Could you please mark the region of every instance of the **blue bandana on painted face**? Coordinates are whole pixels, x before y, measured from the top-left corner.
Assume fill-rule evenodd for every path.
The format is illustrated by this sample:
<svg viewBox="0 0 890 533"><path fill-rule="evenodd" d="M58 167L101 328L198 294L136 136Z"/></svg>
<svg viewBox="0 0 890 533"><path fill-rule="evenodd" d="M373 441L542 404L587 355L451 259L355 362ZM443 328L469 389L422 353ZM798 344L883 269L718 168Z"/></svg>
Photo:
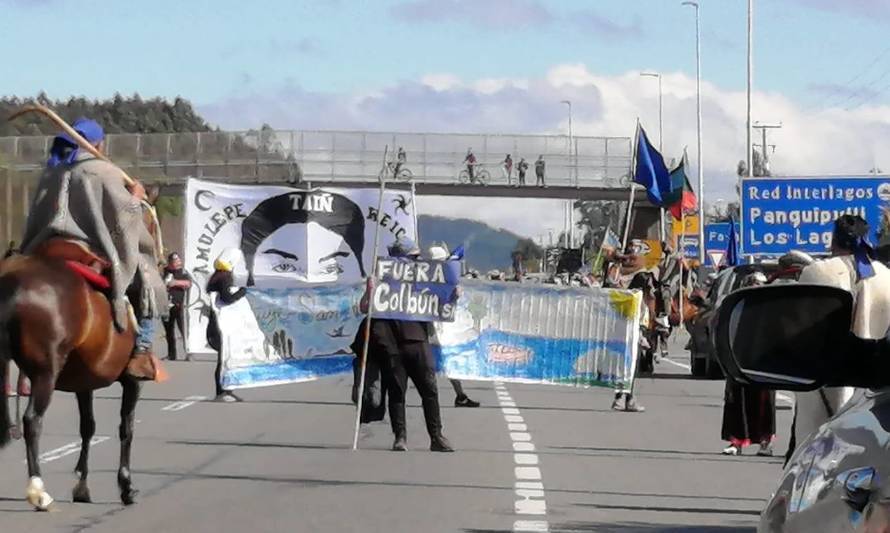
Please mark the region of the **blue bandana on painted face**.
<svg viewBox="0 0 890 533"><path fill-rule="evenodd" d="M62 133L54 138L47 163L48 168L52 168L62 164L67 165L73 164L76 160L80 148L73 138L66 133ZM96 145L104 139L104 132L102 128L96 121L84 118L79 118L72 126L79 134L91 144Z"/></svg>

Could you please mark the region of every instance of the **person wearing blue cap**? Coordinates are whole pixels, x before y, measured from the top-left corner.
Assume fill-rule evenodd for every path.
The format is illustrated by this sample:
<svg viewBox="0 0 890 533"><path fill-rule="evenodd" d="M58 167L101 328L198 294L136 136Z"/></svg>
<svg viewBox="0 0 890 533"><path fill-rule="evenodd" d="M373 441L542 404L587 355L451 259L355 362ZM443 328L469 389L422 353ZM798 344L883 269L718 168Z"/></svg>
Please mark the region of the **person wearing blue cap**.
<svg viewBox="0 0 890 533"><path fill-rule="evenodd" d="M138 324L136 344L127 372L132 378L149 380L155 378L157 370L156 361L152 350L156 320L167 314L167 296L165 284L160 274L153 239L146 225L141 203L146 197L145 188L137 182L127 187L121 168L107 161L97 158L66 133L54 137L44 173L40 179L29 215L21 248L24 254L33 253L40 245L53 238L62 238L83 243L110 264L107 270L111 285L110 296L115 327L120 331L125 329L129 320L128 302L132 305ZM104 149L104 130L95 120L81 118L72 125L74 130L100 152Z"/></svg>
<svg viewBox="0 0 890 533"><path fill-rule="evenodd" d="M383 384L388 398L390 421L394 436L393 451L407 451L406 398L409 378L414 384L421 398L425 421L430 439L430 450L436 452L454 452L450 442L443 436L436 377L435 362L430 341L432 334L432 323L373 318L371 322L369 346L369 353L374 353L379 363ZM419 247L409 239L400 239L388 248L390 258L418 258L421 253ZM360 306L363 312L367 312L371 295L374 290L373 278L368 278L368 286Z"/></svg>

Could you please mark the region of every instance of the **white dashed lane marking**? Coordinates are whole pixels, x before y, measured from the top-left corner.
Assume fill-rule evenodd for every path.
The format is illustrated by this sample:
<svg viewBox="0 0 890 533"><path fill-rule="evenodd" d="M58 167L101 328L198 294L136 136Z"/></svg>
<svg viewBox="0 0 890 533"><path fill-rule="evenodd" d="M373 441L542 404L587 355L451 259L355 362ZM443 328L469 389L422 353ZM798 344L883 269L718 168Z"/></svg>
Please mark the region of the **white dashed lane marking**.
<svg viewBox="0 0 890 533"><path fill-rule="evenodd" d="M529 520L524 518L528 516L546 516L547 512L544 487L538 456L526 423L515 403L502 383L496 382L495 387L514 450L514 467L515 487L514 513L516 517L512 528L512 532L549 532L549 523L545 520Z"/></svg>
<svg viewBox="0 0 890 533"><path fill-rule="evenodd" d="M81 441L79 440L54 449L46 452L45 452L39 456L39 463L49 463L70 455L81 452ZM94 436L91 440L91 446L97 445L110 439L110 436Z"/></svg>
<svg viewBox="0 0 890 533"><path fill-rule="evenodd" d="M189 396L182 400L173 403L161 408L161 411L173 412L182 410L198 402L205 400L207 398L204 396Z"/></svg>
<svg viewBox="0 0 890 533"><path fill-rule="evenodd" d="M79 453L81 449L81 441L78 440L43 453L39 457L40 463L49 463L73 454ZM205 399L205 396L190 396L161 408L161 411L172 412L180 411ZM112 438L108 436L94 436L91 440L91 446L95 446L105 442ZM142 422L137 418L136 423Z"/></svg>

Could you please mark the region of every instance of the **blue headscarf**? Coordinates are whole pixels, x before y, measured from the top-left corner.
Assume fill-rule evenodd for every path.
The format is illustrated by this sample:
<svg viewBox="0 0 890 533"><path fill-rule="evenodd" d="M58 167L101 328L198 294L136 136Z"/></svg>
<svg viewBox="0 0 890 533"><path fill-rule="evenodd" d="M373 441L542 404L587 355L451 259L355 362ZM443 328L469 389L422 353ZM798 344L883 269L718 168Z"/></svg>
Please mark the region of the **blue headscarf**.
<svg viewBox="0 0 890 533"><path fill-rule="evenodd" d="M66 133L62 133L54 138L47 163L48 168L52 168L61 164L70 165L75 162L79 151L79 146L73 138ZM96 121L85 118L80 118L72 124L73 129L91 144L96 145L104 139L104 132L102 128Z"/></svg>
<svg viewBox="0 0 890 533"><path fill-rule="evenodd" d="M866 279L875 275L874 268L871 263L876 256L874 248L868 238L869 227L867 223L862 217L851 215L843 215L836 220L833 235L833 242L836 247L850 251L853 256L858 279Z"/></svg>

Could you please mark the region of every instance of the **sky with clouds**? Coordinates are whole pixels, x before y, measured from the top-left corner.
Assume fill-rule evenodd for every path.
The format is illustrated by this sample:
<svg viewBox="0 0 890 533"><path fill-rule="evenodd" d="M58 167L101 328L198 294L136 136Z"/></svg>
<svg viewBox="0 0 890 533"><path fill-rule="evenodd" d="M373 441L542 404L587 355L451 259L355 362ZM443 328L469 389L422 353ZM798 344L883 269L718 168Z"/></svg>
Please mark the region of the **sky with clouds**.
<svg viewBox="0 0 890 533"><path fill-rule="evenodd" d="M247 129L265 122L277 128L473 132L564 133L568 125L562 99L573 101L575 134L631 136L638 116L655 139L657 128L657 83L638 74L651 70L663 73L665 153L672 158L689 145L692 165L696 164L694 13L678 0L404 0L206 1L156 0L140 3L105 0L0 0L0 42L5 50L3 91L7 94L106 97L118 92L191 99L211 122L227 129ZM755 0L755 120L784 123L768 140L776 145L772 171L784 174L859 174L876 165L890 171L890 44L885 37L890 17L890 0ZM735 166L745 153L746 0L700 0L702 37L703 156L707 198L731 198ZM556 202L534 203L543 219L532 221L520 216L517 201L438 201L420 203L427 212L473 216L534 236L547 227L561 227L562 214Z"/></svg>

